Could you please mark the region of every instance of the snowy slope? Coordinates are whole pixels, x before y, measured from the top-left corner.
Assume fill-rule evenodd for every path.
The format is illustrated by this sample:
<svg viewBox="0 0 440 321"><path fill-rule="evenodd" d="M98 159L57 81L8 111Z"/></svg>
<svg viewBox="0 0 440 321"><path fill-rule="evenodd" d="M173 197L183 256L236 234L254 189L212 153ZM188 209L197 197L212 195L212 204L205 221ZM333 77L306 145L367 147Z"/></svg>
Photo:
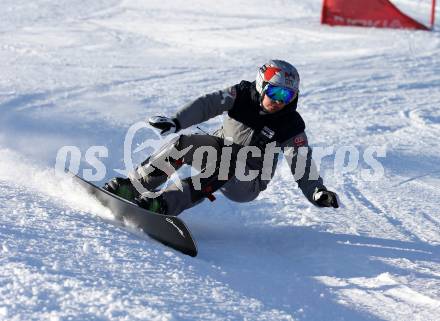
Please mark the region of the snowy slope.
<svg viewBox="0 0 440 321"><path fill-rule="evenodd" d="M95 1L3 0L0 7L0 320L440 320L440 216L437 203L440 198L440 164L438 138L440 134L440 33L319 26L320 0L292 1L182 1L99 0ZM362 154L369 146L386 148L386 157L379 158L385 175L376 181L365 180L363 163L344 174L334 166L335 153L324 158L320 167L328 187L339 193L343 206L339 210L313 208L295 186L286 164L280 167L270 187L252 204L235 204L220 196L215 203L206 202L182 214L197 241L200 254L195 258L184 256L114 222L111 213L67 180L60 180L54 173L57 151L63 146L77 146L83 157L90 146L106 146L109 156L102 159L108 169L100 184L124 168L122 143L129 127L149 115L171 114L180 106L199 95L254 77L256 68L272 56L294 62L302 75L300 110L306 121L309 138L316 148L353 146ZM221 116L201 125L204 130L213 130L221 123ZM156 138L150 130L137 134L136 143ZM142 160L148 151L132 155L136 163ZM82 157L81 170L93 168Z"/></svg>
<svg viewBox="0 0 440 321"><path fill-rule="evenodd" d="M431 18L432 4L433 0L390 0L395 5L404 13L415 19L420 22L426 26L430 27L431 22Z"/></svg>

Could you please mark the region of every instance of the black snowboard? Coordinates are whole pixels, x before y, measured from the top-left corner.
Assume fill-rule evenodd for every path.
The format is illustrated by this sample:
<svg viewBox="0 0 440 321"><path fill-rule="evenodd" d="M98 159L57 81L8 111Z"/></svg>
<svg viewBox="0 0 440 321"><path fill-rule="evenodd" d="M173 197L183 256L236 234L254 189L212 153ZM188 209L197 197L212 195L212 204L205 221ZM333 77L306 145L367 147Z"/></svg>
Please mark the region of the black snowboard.
<svg viewBox="0 0 440 321"><path fill-rule="evenodd" d="M142 208L137 205L107 191L91 183L74 174L74 179L90 193L96 197L103 205L110 209L117 219L123 222L127 221L139 228L144 232L154 239L185 254L195 257L197 254L197 247L188 229L182 220L174 216L169 216L155 213Z"/></svg>

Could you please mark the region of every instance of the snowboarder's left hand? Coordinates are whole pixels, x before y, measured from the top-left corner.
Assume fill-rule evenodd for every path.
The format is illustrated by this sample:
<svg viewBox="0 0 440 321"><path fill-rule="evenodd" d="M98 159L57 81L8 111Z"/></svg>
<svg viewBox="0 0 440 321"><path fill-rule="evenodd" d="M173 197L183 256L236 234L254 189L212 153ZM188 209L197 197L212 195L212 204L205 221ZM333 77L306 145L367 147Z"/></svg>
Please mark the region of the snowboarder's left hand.
<svg viewBox="0 0 440 321"><path fill-rule="evenodd" d="M339 206L337 198L337 194L331 191L330 191L323 189L316 189L316 190L313 195L313 199L319 207L329 207L338 208Z"/></svg>
<svg viewBox="0 0 440 321"><path fill-rule="evenodd" d="M152 126L156 128L161 130L160 134L163 136L169 135L169 134L178 132L180 129L180 125L177 119L173 119L163 116L153 116L148 119L148 123Z"/></svg>

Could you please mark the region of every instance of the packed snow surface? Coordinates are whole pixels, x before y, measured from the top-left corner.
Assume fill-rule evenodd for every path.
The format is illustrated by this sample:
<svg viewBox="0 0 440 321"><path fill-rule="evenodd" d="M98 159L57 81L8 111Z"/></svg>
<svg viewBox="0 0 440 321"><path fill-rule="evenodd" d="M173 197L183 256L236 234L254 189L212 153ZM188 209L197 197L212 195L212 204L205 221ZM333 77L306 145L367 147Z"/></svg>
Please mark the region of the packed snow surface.
<svg viewBox="0 0 440 321"><path fill-rule="evenodd" d="M438 32L328 27L319 24L321 0L300 1L104 0L87 1L1 0L0 11L0 320L412 320L440 320L440 161L439 150L440 122L440 36ZM95 180L100 184L124 170L124 139L131 126L151 115L171 115L180 107L200 95L238 83L242 79L253 80L258 66L271 58L285 59L296 65L302 77L299 109L307 124L307 133L316 150L333 149L319 164L327 187L338 192L342 205L338 210L314 208L302 195L284 162L278 169L275 179L254 203L234 204L220 195L214 203L208 201L181 214L199 245L199 256L191 259L115 222L111 213L69 180L54 173L58 152L64 146L76 146L80 175L94 175L93 167L86 159L87 150L98 150L107 171ZM373 155L384 171L372 179L364 156L371 147L379 151ZM335 167L335 159L345 154L361 160L355 166ZM152 130L145 129L136 133L134 145L158 138ZM221 122L221 115L200 126L205 131L215 130ZM149 153L148 149L133 154L133 163L141 162ZM400 1L405 8L411 1Z"/></svg>

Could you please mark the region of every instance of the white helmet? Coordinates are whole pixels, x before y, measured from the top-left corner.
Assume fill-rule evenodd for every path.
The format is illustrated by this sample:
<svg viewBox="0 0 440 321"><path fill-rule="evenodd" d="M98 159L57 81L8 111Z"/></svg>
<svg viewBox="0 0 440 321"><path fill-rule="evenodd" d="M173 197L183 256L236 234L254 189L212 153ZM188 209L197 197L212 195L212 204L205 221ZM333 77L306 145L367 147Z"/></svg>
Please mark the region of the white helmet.
<svg viewBox="0 0 440 321"><path fill-rule="evenodd" d="M296 68L289 63L285 61L281 60L271 60L259 68L256 79L256 88L259 94L263 97L268 84L275 86L282 87L290 89L295 92L295 97L298 93L300 80L299 74Z"/></svg>

